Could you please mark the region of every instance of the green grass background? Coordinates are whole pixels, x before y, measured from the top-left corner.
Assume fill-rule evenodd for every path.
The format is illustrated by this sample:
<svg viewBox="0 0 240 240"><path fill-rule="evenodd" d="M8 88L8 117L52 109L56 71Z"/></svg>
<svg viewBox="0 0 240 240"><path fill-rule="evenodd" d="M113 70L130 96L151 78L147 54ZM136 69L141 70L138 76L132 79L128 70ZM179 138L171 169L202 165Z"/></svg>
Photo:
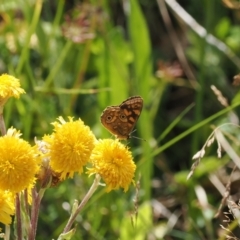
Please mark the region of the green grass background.
<svg viewBox="0 0 240 240"><path fill-rule="evenodd" d="M190 79L184 74L177 78L158 77L159 61L171 64L178 59L172 42L169 37L169 29L164 23L157 1L136 0L122 1L89 1L84 4L80 1L48 0L1 0L0 7L0 72L10 74L20 79L22 86L27 93L18 100L10 100L3 111L7 127L13 126L21 131L24 138L33 144L35 136L40 139L44 135L52 132L52 123L59 116L81 118L92 130L98 138L108 138L112 135L106 131L100 123L100 114L106 106L117 105L130 96L139 95L144 99L144 108L138 121L136 135L147 142L131 138L128 142L137 165L136 179L140 179L140 188L138 194L138 215L135 219L133 200L137 190L132 186L126 194L121 190L106 193L103 187L99 189L78 217L74 239L136 239L225 239L219 224L223 224L224 215L214 220L214 216L221 201L221 195L208 178L218 170L226 169L231 162L227 156L217 160L216 144L211 147L190 180L185 180L191 168L193 154L200 150L212 130L210 126L232 121L228 112L239 110L239 88L231 84L234 75L239 74L240 32L240 24L239 10L227 9L220 0L188 1L179 1L183 8L201 25L210 33L228 47L221 51L204 37L199 36L168 8L172 21L174 31L178 32L176 41L180 41L184 52L195 79ZM69 216L70 209L74 199L81 200L93 181L84 174L68 180L57 187L47 190L42 203L36 239L56 239L61 232ZM87 21L87 32L94 33L95 37L79 44L64 36L62 28L67 20L66 16L80 16ZM210 88L214 84L229 100L230 108L223 108ZM206 195L208 204L204 207L197 193L201 188ZM239 130L229 128L229 134L236 134L234 143L238 143ZM81 36L84 23L80 22L74 32ZM239 230L235 225L236 236ZM195 82L195 87L189 83Z"/></svg>

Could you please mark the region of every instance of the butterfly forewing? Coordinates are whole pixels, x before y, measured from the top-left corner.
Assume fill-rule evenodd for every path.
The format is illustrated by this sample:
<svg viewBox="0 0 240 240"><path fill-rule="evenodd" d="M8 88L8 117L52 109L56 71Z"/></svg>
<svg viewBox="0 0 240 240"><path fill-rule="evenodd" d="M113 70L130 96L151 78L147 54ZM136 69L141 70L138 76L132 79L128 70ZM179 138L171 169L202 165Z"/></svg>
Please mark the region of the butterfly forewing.
<svg viewBox="0 0 240 240"><path fill-rule="evenodd" d="M138 96L134 96L129 98L120 105L120 109L122 110L124 114L127 118L127 120L130 132L129 132L130 134L136 124L137 121L141 113L143 105L143 100L142 98Z"/></svg>

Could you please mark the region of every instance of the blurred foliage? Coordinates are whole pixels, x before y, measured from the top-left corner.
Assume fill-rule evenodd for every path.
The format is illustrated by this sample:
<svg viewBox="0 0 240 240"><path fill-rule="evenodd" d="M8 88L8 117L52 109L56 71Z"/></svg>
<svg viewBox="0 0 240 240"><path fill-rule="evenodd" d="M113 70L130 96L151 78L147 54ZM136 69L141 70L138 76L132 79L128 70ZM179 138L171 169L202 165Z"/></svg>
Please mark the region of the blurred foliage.
<svg viewBox="0 0 240 240"><path fill-rule="evenodd" d="M180 6L210 35L204 36L198 34L198 25L192 28L185 14L178 15L167 0L94 1L34 0L2 0L0 4L0 72L10 74L20 79L22 85L27 93L18 100L12 100L7 104L4 114L7 127L13 126L21 130L25 139L33 142L35 135L38 139L52 131L51 123L59 116L71 116L80 117L93 131L99 139L111 136L100 124L99 117L106 106L119 104L129 96L140 95L144 100L144 108L137 125L137 132L133 133L147 142L131 138L126 144L131 148L138 166L136 176L141 184L138 192L133 185L126 194L121 190L108 193L103 189L96 193L78 218L74 239L136 239L225 239L226 232L219 225L229 226L235 236L240 236L239 226L224 223L226 204L219 217L215 219L214 215L220 205L223 194L213 180L217 178L224 187L228 183L233 163L228 155L224 155L221 160L217 159L217 143L210 146L193 175L188 181L186 179L191 167L193 154L201 149L215 126L229 122L238 122L238 117L232 112L239 113L239 86L232 86L233 77L240 72L240 10L235 4L239 1L229 0L179 1ZM69 216L74 199L82 200L92 182L92 178L88 178L83 174L47 191L43 199L36 239L58 238ZM224 131L238 155L240 130L236 127L231 126ZM232 179L231 197L235 201L239 201L239 168ZM210 85L215 85L228 100L229 107L221 105L216 95L211 89ZM170 15L172 29L166 23L166 12L160 11L160 4L167 2L166 11ZM180 47L187 60L187 65L178 53ZM178 35L173 40L170 36L173 32ZM138 202L134 204L137 191ZM231 4L235 7L226 7Z"/></svg>

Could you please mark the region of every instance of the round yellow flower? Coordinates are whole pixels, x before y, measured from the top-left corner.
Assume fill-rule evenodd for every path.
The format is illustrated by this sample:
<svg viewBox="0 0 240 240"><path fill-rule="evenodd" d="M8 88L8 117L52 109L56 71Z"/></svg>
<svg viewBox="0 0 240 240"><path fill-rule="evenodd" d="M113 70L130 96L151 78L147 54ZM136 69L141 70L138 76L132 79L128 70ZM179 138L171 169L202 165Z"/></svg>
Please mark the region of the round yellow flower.
<svg viewBox="0 0 240 240"><path fill-rule="evenodd" d="M49 151L46 156L49 156L50 160L50 165L53 171L61 173L60 179L64 179L68 176L69 177L73 177L74 172L82 173L83 169L83 166L87 164L93 148L94 148L95 138L89 127L85 125L82 120L73 121L73 118L69 117L69 122L65 122L65 121L62 117L58 117L59 122L53 122L55 132L49 136L45 136L43 140L48 143L48 147Z"/></svg>
<svg viewBox="0 0 240 240"><path fill-rule="evenodd" d="M99 140L94 149L90 158L93 167L89 169L88 173L93 174L98 173L102 177L105 182L107 187L107 191L111 191L111 190L120 188L124 188L124 191L127 191L131 182L133 182L134 172L135 174L136 166L133 160L132 155L126 146L120 143L119 140L106 139L104 140Z"/></svg>
<svg viewBox="0 0 240 240"><path fill-rule="evenodd" d="M20 81L16 78L10 75L6 74L2 74L0 77L0 107L4 107L3 106L10 97L12 97L19 98L20 94L25 93L24 88L23 90L20 86Z"/></svg>
<svg viewBox="0 0 240 240"><path fill-rule="evenodd" d="M29 143L19 138L19 132L15 132L10 129L5 136L1 137L0 138L0 189L4 190L8 190L12 192L19 192L33 185L35 181L35 174L38 172L39 168L38 162L35 157L36 153L33 147L31 147Z"/></svg>
<svg viewBox="0 0 240 240"><path fill-rule="evenodd" d="M14 199L12 193L5 191L0 190L0 222L7 225L11 224L12 219L10 215L14 215L15 211L14 203Z"/></svg>

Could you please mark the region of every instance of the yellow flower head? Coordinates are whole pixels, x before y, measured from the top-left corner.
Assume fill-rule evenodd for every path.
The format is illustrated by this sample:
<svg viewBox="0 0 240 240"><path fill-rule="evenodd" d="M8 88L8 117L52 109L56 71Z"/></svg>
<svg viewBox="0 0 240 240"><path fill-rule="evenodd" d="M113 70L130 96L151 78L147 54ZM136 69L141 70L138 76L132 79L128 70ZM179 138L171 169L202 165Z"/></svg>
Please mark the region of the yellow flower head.
<svg viewBox="0 0 240 240"><path fill-rule="evenodd" d="M30 146L29 143L19 138L20 133L12 128L8 130L6 135L0 138L0 189L4 190L8 190L12 192L19 192L33 185L35 181L35 174L39 171L39 166L38 162L36 158L36 152L33 147Z"/></svg>
<svg viewBox="0 0 240 240"><path fill-rule="evenodd" d="M111 190L120 188L124 188L124 192L128 190L130 184L133 180L134 175L136 167L135 163L133 161L132 155L126 146L122 144L117 140L107 139L103 140L99 140L95 147L93 151L90 159L93 167L89 169L88 173L93 174L98 173L102 177L105 182L107 186L107 191L111 191Z"/></svg>
<svg viewBox="0 0 240 240"><path fill-rule="evenodd" d="M59 122L54 122L54 133L49 136L45 136L43 140L48 143L48 147L49 151L46 156L50 156L50 165L53 171L61 174L60 178L64 180L67 176L72 178L75 172L82 173L83 169L83 166L87 164L95 143L95 137L91 131L88 126L84 125L83 121L79 120L73 122L73 118L69 117L69 122L66 122L62 117L58 117Z"/></svg>
<svg viewBox="0 0 240 240"><path fill-rule="evenodd" d="M0 222L7 225L11 224L11 222L12 220L10 215L14 215L15 211L14 203L14 199L12 193L8 192L9 191L4 191L0 190Z"/></svg>
<svg viewBox="0 0 240 240"><path fill-rule="evenodd" d="M19 98L20 94L25 93L24 88L23 90L20 86L20 81L14 77L10 75L6 74L2 74L0 77L0 107L4 107L3 106L10 97L12 97Z"/></svg>

